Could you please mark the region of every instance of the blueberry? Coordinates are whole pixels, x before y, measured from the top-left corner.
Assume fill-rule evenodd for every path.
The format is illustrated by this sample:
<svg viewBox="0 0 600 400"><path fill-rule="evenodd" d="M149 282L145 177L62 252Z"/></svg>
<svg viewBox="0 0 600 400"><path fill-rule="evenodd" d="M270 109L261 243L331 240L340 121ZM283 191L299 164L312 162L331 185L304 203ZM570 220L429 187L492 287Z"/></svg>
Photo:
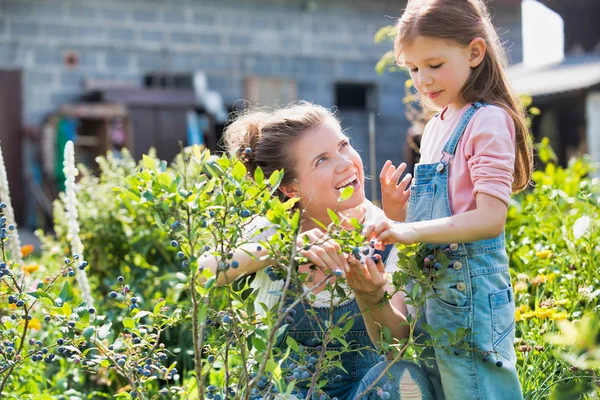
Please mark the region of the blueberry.
<svg viewBox="0 0 600 400"><path fill-rule="evenodd" d="M286 316L285 318L285 322L288 324L292 324L294 323L294 319L290 316Z"/></svg>
<svg viewBox="0 0 600 400"><path fill-rule="evenodd" d="M498 360L495 365L500 368L501 367L503 366L503 362L500 360Z"/></svg>
<svg viewBox="0 0 600 400"><path fill-rule="evenodd" d="M310 357L308 361L309 363L314 364L318 361L317 360L315 357Z"/></svg>
<svg viewBox="0 0 600 400"><path fill-rule="evenodd" d="M213 363L215 359L214 355L209 355L207 358L207 362L209 363Z"/></svg>
<svg viewBox="0 0 600 400"><path fill-rule="evenodd" d="M9 224L8 227L8 229L12 231L13 230L15 229L15 225L13 224Z"/></svg>
<svg viewBox="0 0 600 400"><path fill-rule="evenodd" d="M440 264L442 263L437 262L434 264L434 268L437 270L440 270L442 265Z"/></svg>
<svg viewBox="0 0 600 400"><path fill-rule="evenodd" d="M304 379L308 379L310 377L310 373L307 371L303 371L301 375L301 378Z"/></svg>
<svg viewBox="0 0 600 400"><path fill-rule="evenodd" d="M133 338L132 342L135 344L140 344L141 342L141 338L137 337Z"/></svg>
<svg viewBox="0 0 600 400"><path fill-rule="evenodd" d="M251 214L250 211L245 209L240 212L240 216L243 218L247 218L250 217Z"/></svg>
<svg viewBox="0 0 600 400"><path fill-rule="evenodd" d="M171 224L171 229L175 230L176 229L180 227L181 223L178 221L176 221Z"/></svg>
<svg viewBox="0 0 600 400"><path fill-rule="evenodd" d="M74 328L76 324L74 321L69 321L67 325L72 328Z"/></svg>
<svg viewBox="0 0 600 400"><path fill-rule="evenodd" d="M383 393L382 391L381 398L382 400L386 400L390 398L391 397L389 392L385 391Z"/></svg>
<svg viewBox="0 0 600 400"><path fill-rule="evenodd" d="M338 277L341 277L343 274L341 270L339 269L337 269L334 271L334 275Z"/></svg>
<svg viewBox="0 0 600 400"><path fill-rule="evenodd" d="M121 358L117 360L117 364L122 367L126 364L126 359L122 358Z"/></svg>
<svg viewBox="0 0 600 400"><path fill-rule="evenodd" d="M237 261L232 261L231 266L233 269L237 269L239 266L239 262Z"/></svg>
<svg viewBox="0 0 600 400"><path fill-rule="evenodd" d="M231 322L231 318L227 315L226 315L222 318L222 322L225 323L229 323Z"/></svg>
<svg viewBox="0 0 600 400"><path fill-rule="evenodd" d="M118 294L114 291L111 291L109 294L110 298L114 299L117 298Z"/></svg>
<svg viewBox="0 0 600 400"><path fill-rule="evenodd" d="M180 258L180 259L185 257L185 254L181 251L180 250L177 254L177 257Z"/></svg>
<svg viewBox="0 0 600 400"><path fill-rule="evenodd" d="M239 189L238 188L235 192L235 194L237 197L241 197L243 194L243 192Z"/></svg>
<svg viewBox="0 0 600 400"><path fill-rule="evenodd" d="M384 391L388 391L388 393L391 389L392 391L392 387L389 382L383 385L383 389Z"/></svg>
<svg viewBox="0 0 600 400"><path fill-rule="evenodd" d="M245 152L246 155L250 155L252 153L252 149L249 147L247 147L244 152Z"/></svg>
<svg viewBox="0 0 600 400"><path fill-rule="evenodd" d="M336 382L338 382L342 381L343 377L342 376L338 374L339 375L336 375L334 379L335 379Z"/></svg>
<svg viewBox="0 0 600 400"><path fill-rule="evenodd" d="M76 273L72 270L68 272L68 276L71 277L73 277L75 274Z"/></svg>
<svg viewBox="0 0 600 400"><path fill-rule="evenodd" d="M262 248L259 244L256 248L257 251L261 251L262 249Z"/></svg>
<svg viewBox="0 0 600 400"><path fill-rule="evenodd" d="M182 264L181 264L183 268L187 268L189 265L188 261L186 260L182 261Z"/></svg>
<svg viewBox="0 0 600 400"><path fill-rule="evenodd" d="M483 362L487 362L489 359L490 358L488 354L484 354L482 358Z"/></svg>
<svg viewBox="0 0 600 400"><path fill-rule="evenodd" d="M16 303L16 306L19 307L23 307L25 304L26 303L22 300L18 300Z"/></svg>
<svg viewBox="0 0 600 400"><path fill-rule="evenodd" d="M57 340L57 345L61 346L62 345L64 344L64 339L60 338Z"/></svg>
<svg viewBox="0 0 600 400"><path fill-rule="evenodd" d="M69 265L71 262L72 261L68 258L65 258L64 261L65 264Z"/></svg>
<svg viewBox="0 0 600 400"><path fill-rule="evenodd" d="M88 265L88 262L87 261L83 261L78 267L80 270L84 270Z"/></svg>
<svg viewBox="0 0 600 400"><path fill-rule="evenodd" d="M6 208L7 206L5 202L1 202L0 204L0 208Z"/></svg>
<svg viewBox="0 0 600 400"><path fill-rule="evenodd" d="M459 349L455 349L454 352L454 354L458 356L459 354L460 356L460 350Z"/></svg>
<svg viewBox="0 0 600 400"><path fill-rule="evenodd" d="M176 240L172 240L171 242L171 246L174 247L178 247L179 245L179 244Z"/></svg>
<svg viewBox="0 0 600 400"><path fill-rule="evenodd" d="M381 362L385 362L387 359L388 358L384 355L382 355L379 357L379 361Z"/></svg>
<svg viewBox="0 0 600 400"><path fill-rule="evenodd" d="M212 219L213 216L214 218L216 214L215 212L211 210L210 212L209 210L209 215Z"/></svg>
<svg viewBox="0 0 600 400"><path fill-rule="evenodd" d="M133 304L137 303L138 299L136 297L132 297L130 301L132 302L130 303L135 303Z"/></svg>
<svg viewBox="0 0 600 400"><path fill-rule="evenodd" d="M123 276L119 276L117 279L118 282L122 283L124 282L124 278Z"/></svg>

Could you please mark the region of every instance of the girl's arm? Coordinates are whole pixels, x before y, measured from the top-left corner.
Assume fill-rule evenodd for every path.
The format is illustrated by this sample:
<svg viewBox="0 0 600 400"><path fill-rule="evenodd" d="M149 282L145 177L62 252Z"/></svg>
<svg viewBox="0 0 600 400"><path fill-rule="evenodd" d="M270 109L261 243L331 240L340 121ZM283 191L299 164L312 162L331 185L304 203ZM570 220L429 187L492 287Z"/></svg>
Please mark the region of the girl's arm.
<svg viewBox="0 0 600 400"><path fill-rule="evenodd" d="M377 265L369 256L363 265L356 259L349 258L350 267L347 277L347 283L354 290L355 296L365 322L370 339L377 347L381 339L381 330L384 326L390 329L392 337L398 339L407 337L409 333L409 326L405 324L408 311L404 302L404 294L400 292L395 293L391 300L380 305L385 292L393 293L393 289L389 286L383 265L380 257L376 256L378 261Z"/></svg>
<svg viewBox="0 0 600 400"><path fill-rule="evenodd" d="M468 243L496 237L503 231L507 212L507 205L501 200L493 196L479 192L476 197L477 209L449 217L425 221L400 224L393 224L389 221L383 221L365 228L365 236L373 237L384 244L398 243L409 244L424 242L434 244L459 243Z"/></svg>

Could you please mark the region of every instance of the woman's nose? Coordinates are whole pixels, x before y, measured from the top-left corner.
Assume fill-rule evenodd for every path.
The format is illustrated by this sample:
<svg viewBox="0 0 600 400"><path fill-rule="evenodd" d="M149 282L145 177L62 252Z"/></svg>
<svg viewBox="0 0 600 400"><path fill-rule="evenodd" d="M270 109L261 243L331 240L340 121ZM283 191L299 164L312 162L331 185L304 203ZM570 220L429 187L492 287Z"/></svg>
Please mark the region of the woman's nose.
<svg viewBox="0 0 600 400"><path fill-rule="evenodd" d="M338 162L336 168L336 172L342 172L352 167L353 163L351 159L345 155L341 154L338 157Z"/></svg>

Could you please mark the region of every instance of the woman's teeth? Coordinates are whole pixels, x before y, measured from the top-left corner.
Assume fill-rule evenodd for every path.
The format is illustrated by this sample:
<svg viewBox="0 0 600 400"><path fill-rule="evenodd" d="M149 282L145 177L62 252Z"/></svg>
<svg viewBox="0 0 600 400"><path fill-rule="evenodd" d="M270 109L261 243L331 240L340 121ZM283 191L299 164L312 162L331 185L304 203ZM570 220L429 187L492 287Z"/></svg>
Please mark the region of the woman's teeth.
<svg viewBox="0 0 600 400"><path fill-rule="evenodd" d="M340 189L349 185L354 184L357 179L357 177L358 176L354 175L336 186L335 188L339 190Z"/></svg>

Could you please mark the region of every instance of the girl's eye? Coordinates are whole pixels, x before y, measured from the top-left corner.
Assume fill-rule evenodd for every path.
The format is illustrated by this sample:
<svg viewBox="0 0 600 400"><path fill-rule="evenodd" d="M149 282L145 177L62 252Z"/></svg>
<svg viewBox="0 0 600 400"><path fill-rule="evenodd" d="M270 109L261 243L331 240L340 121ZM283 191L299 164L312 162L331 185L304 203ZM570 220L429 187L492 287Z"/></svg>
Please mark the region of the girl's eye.
<svg viewBox="0 0 600 400"><path fill-rule="evenodd" d="M443 64L444 63L441 63L437 65L433 65L429 66L433 69L437 69L440 68Z"/></svg>
<svg viewBox="0 0 600 400"><path fill-rule="evenodd" d="M409 72L413 72L414 73L418 71L418 68L414 68L409 70L411 71Z"/></svg>

